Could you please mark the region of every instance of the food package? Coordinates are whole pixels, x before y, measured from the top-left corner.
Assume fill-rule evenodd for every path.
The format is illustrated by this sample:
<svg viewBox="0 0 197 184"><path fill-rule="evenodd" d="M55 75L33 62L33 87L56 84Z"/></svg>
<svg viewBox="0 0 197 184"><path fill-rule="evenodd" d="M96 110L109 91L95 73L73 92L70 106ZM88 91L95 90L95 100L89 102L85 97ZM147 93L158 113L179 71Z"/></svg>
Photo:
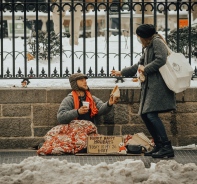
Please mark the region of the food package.
<svg viewBox="0 0 197 184"><path fill-rule="evenodd" d="M113 88L113 89L110 96L112 96L116 98L119 98L120 96L120 91L117 85Z"/></svg>

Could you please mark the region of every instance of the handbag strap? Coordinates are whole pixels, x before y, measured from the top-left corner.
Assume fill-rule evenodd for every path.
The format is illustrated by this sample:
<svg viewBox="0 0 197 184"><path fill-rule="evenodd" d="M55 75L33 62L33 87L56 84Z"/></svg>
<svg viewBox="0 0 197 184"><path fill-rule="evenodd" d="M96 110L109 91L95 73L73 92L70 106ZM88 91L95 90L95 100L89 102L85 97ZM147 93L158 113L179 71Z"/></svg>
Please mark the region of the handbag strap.
<svg viewBox="0 0 197 184"><path fill-rule="evenodd" d="M164 40L160 38L162 42L163 42L166 47L168 52L168 56L173 52L169 47L165 41ZM154 38L153 37L153 39L154 39Z"/></svg>
<svg viewBox="0 0 197 184"><path fill-rule="evenodd" d="M167 42L162 41L166 47L168 51L168 56L173 52L166 43Z"/></svg>

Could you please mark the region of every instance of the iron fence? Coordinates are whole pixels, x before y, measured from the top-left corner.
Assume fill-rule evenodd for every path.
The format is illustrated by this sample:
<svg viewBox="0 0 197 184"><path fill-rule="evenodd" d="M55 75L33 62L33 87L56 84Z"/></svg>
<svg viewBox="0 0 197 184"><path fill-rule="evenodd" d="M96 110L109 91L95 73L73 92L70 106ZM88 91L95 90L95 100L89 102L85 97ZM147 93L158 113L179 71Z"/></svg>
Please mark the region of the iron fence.
<svg viewBox="0 0 197 184"><path fill-rule="evenodd" d="M177 52L181 52L187 57L190 64L195 65L197 54L197 27L193 17L194 13L197 9L197 2L190 0L185 1L159 0L148 1L144 0L139 2L131 0L116 1L112 0L101 1L97 0L93 1L84 0L72 1L60 0L56 1L34 0L23 0L15 2L14 0L1 0L0 11L0 19L1 25L0 30L1 34L0 49L0 79L14 79L23 78L27 79L52 78L57 79L69 77L71 73L80 72L84 73L91 77L111 77L109 72L113 69L120 70L124 67L132 65L137 62L142 52L136 41L135 30L138 25L144 23L149 23L154 24L167 41L170 47ZM195 66L193 78L197 76L197 70ZM121 77L116 79L123 81Z"/></svg>

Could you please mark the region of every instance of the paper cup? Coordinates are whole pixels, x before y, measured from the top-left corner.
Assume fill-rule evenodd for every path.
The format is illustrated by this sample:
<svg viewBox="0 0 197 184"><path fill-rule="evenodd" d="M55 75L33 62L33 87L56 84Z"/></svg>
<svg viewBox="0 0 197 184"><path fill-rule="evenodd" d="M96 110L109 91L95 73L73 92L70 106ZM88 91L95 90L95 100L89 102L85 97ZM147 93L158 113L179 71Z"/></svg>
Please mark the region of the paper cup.
<svg viewBox="0 0 197 184"><path fill-rule="evenodd" d="M85 101L82 102L83 106L87 106L89 109L89 102Z"/></svg>

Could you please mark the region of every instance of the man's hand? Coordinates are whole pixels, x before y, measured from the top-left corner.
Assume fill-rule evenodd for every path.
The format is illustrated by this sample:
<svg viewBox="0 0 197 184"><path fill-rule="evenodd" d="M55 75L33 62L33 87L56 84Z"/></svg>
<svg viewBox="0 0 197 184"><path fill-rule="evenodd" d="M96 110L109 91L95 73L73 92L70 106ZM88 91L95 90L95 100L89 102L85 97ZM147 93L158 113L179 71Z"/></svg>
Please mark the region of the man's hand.
<svg viewBox="0 0 197 184"><path fill-rule="evenodd" d="M119 100L119 96L118 98L113 96L114 95L111 95L109 100L109 104L110 106L117 103Z"/></svg>
<svg viewBox="0 0 197 184"><path fill-rule="evenodd" d="M81 114L86 114L89 110L90 109L86 106L82 106L78 109L78 113Z"/></svg>

